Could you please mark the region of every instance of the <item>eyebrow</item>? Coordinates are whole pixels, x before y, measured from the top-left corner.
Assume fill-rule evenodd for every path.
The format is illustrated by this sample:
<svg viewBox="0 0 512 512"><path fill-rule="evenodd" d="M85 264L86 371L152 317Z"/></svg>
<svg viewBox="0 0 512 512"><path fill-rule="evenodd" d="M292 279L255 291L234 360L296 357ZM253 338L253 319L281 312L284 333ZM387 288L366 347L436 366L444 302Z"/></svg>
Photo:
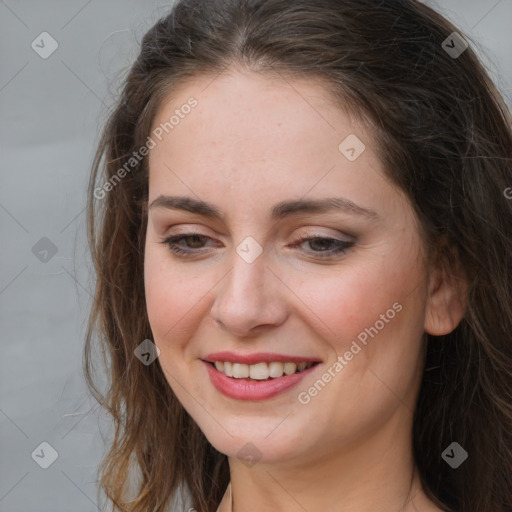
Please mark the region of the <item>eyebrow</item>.
<svg viewBox="0 0 512 512"><path fill-rule="evenodd" d="M280 220L287 217L303 214L319 214L340 211L346 213L364 217L374 220L379 218L378 213L371 209L364 208L345 198L335 197L318 199L303 199L283 201L276 204L272 207L271 214L271 219L276 220ZM150 209L159 208L182 210L210 218L214 219L223 220L223 215L217 207L207 202L189 197L185 196L174 196L160 195L153 201L149 207Z"/></svg>

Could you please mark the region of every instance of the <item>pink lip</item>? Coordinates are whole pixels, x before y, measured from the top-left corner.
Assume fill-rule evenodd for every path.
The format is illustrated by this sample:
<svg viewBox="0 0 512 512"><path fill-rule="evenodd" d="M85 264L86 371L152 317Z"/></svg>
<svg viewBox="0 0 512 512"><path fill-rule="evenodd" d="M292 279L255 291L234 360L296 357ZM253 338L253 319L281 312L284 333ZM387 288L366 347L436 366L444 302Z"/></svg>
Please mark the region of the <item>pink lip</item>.
<svg viewBox="0 0 512 512"><path fill-rule="evenodd" d="M256 364L262 362L293 362L297 363L306 362L320 362L320 360L316 358L301 357L281 354L271 353L236 354L236 353L228 351L223 351L210 354L204 358L205 361L214 362L218 361L247 364Z"/></svg>
<svg viewBox="0 0 512 512"><path fill-rule="evenodd" d="M263 381L251 381L243 379L237 379L226 376L223 372L217 370L211 363L204 361L212 383L217 390L229 398L240 400L254 401L268 399L277 395L289 389L297 384L314 370L319 365L315 365L301 372L281 377ZM219 358L215 361L230 361L230 359ZM286 361L295 360L294 358L289 358L284 360ZM239 357L236 362L242 362ZM255 362L262 362L261 358ZM271 360L276 362L276 359Z"/></svg>

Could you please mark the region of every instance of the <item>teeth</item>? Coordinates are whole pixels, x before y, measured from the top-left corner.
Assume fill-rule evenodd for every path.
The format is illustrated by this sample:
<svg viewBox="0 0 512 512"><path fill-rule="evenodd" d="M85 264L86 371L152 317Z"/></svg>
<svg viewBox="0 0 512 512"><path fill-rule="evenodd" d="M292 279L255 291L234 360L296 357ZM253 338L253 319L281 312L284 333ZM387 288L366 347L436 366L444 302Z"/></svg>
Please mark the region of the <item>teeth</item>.
<svg viewBox="0 0 512 512"><path fill-rule="evenodd" d="M266 380L270 378L278 378L284 375L291 375L311 367L314 363L307 363L303 362L297 364L293 362L273 362L267 363L263 362L251 365L239 363L216 361L214 366L217 370L222 372L229 377L241 379L246 378L250 378L254 380Z"/></svg>
<svg viewBox="0 0 512 512"><path fill-rule="evenodd" d="M282 376L284 371L283 368L283 363L279 362L272 362L268 365L269 367L269 376L273 378L281 377Z"/></svg>
<svg viewBox="0 0 512 512"><path fill-rule="evenodd" d="M290 375L294 373L297 369L297 365L295 363L291 362L288 362L284 363L284 372L286 375Z"/></svg>
<svg viewBox="0 0 512 512"><path fill-rule="evenodd" d="M232 369L233 377L236 378L248 378L249 376L249 365L245 364L233 363Z"/></svg>
<svg viewBox="0 0 512 512"><path fill-rule="evenodd" d="M230 362L224 362L224 370L223 370L227 377L233 377L232 366L234 365Z"/></svg>
<svg viewBox="0 0 512 512"><path fill-rule="evenodd" d="M259 364L251 365L249 367L249 374L251 379L260 380L264 380L268 379L269 375L269 368L267 364L265 363L257 363Z"/></svg>

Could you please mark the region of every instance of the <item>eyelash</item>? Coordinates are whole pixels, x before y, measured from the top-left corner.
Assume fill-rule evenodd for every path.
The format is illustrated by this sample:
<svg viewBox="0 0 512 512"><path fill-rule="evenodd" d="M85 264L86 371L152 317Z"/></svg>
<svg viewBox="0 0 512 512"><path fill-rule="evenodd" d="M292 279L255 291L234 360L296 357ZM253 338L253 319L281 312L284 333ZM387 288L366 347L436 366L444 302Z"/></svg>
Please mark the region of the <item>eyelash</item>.
<svg viewBox="0 0 512 512"><path fill-rule="evenodd" d="M324 251L313 251L315 257L322 258L331 258L344 253L351 247L354 245L354 242L348 242L329 237L317 236L302 236L291 247L296 247L307 241L318 240L327 240L338 245L338 248ZM184 239L195 237L211 239L208 236L198 233L191 232L182 234L169 236L159 243L167 245L170 251L178 257L186 258L195 256L202 248L196 249L184 249L176 244L177 242Z"/></svg>

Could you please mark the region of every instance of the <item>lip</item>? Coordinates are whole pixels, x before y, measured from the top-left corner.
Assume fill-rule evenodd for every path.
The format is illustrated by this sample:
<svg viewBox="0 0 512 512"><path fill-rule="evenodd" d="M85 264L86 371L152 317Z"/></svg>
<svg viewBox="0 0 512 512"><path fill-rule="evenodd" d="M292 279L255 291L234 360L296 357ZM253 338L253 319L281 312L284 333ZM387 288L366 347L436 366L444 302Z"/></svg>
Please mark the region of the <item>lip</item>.
<svg viewBox="0 0 512 512"><path fill-rule="evenodd" d="M292 362L299 363L303 362L310 363L319 363L322 361L316 358L295 356L275 353L256 353L248 354L236 353L229 351L222 351L209 354L202 360L213 363L217 361L247 364L256 364L262 362L270 363L271 362Z"/></svg>
<svg viewBox="0 0 512 512"><path fill-rule="evenodd" d="M320 364L316 364L309 368L298 373L290 375L285 375L281 377L263 381L250 381L243 379L237 379L226 376L223 372L219 371L209 362L203 360L213 386L221 393L226 396L237 400L256 401L269 399L294 387L317 368ZM215 359L218 361L230 361L229 357L228 359ZM268 362L259 358L257 362ZM241 362L240 357L233 362ZM309 360L301 360L298 362L309 362ZM297 360L288 358L285 361ZM276 361L275 358L270 361Z"/></svg>

